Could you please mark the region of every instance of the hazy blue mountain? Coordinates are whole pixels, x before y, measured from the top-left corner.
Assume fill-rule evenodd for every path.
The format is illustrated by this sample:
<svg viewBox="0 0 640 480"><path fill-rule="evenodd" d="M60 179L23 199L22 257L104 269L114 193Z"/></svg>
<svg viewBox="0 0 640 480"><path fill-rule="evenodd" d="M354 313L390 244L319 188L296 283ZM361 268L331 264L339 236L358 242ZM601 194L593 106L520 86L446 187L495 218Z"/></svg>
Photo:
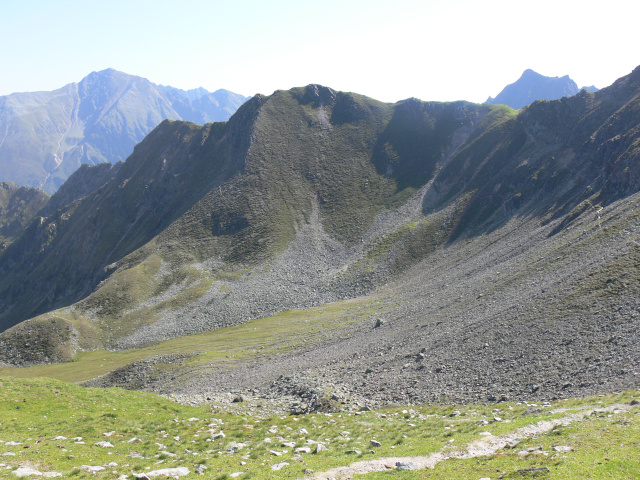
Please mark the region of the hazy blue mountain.
<svg viewBox="0 0 640 480"><path fill-rule="evenodd" d="M38 187L52 194L82 163L93 164L125 160L133 151L133 147L164 119L185 120L201 124L227 120L247 98L226 90L219 90L212 93L202 88L186 91L171 87L157 85L144 78L127 74L111 69L92 73L80 81L50 92L16 93L0 98L0 180L11 181L19 185Z"/></svg>
<svg viewBox="0 0 640 480"><path fill-rule="evenodd" d="M495 98L489 97L485 104L505 104L515 109L519 109L534 102L536 100L554 100L575 95L580 91L576 83L567 75L560 77L546 77L528 68L515 83L506 86ZM583 88L590 92L594 92L598 90L595 86Z"/></svg>

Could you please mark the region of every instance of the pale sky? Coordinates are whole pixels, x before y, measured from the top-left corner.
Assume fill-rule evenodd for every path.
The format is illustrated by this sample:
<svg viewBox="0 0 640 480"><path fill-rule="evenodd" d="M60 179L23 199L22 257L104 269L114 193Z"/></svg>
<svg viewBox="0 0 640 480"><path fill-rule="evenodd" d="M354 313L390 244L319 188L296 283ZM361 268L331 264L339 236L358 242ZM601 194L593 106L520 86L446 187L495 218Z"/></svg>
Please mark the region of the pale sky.
<svg viewBox="0 0 640 480"><path fill-rule="evenodd" d="M23 91L53 90L71 82L78 82L91 72L112 68L162 84L184 89L203 87L212 92L221 87L247 96L316 83L339 90L356 92L382 101L393 102L410 97L441 101L464 100L482 102L519 78L527 67L547 76L569 75L579 86L592 85L603 88L640 65L637 22L640 17L639 0L576 1L550 0L525 1L513 0L365 0L294 1L290 0L200 0L0 0L0 95Z"/></svg>

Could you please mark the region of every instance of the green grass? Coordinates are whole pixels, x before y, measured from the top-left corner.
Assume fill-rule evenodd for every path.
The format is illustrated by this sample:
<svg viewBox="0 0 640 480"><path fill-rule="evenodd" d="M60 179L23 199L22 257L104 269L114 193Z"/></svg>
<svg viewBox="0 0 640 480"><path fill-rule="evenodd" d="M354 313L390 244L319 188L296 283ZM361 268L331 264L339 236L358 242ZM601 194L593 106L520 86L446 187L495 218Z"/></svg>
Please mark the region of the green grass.
<svg viewBox="0 0 640 480"><path fill-rule="evenodd" d="M412 407L398 406L367 412L317 413L299 416L274 415L267 410L252 415L239 404L234 413L229 406L184 406L152 394L114 389L90 389L50 379L21 379L6 377L0 379L0 451L14 453L0 457L0 478L19 465L29 465L41 471L58 471L67 477L88 478L112 478L117 475L154 469L182 466L193 472L196 464L201 463L209 467L202 478L223 478L233 472L244 472L243 478L300 478L304 468L320 472L356 461L392 456L416 456L464 446L483 437L480 433L488 430L495 435L507 434L522 426L567 415L552 409L560 407L572 412L588 405L604 407L617 402L627 402L640 396L638 391L539 406L539 413L526 414L527 404L506 403L491 405ZM581 421L523 441L515 447L484 458L465 460L448 460L432 470L405 473L397 471L371 474L365 478L498 478L521 478L518 469L548 465L554 478L631 478L638 476L640 463L637 452L640 429L640 412L635 408L615 414L593 415ZM575 451L559 454L519 456L518 450L539 445L548 453L554 445L571 445ZM324 452L295 454L294 449L303 446L315 447L314 442L321 442L329 448ZM110 465L104 472L92 475L79 469L81 465ZM272 472L271 465L281 462L290 463L282 471ZM101 441L109 441L114 447L103 448L94 445ZM245 445L234 453L230 452L234 441ZM224 432L225 438L212 440L211 433ZM377 439L383 446L371 448L370 439ZM361 454L348 454L348 450L360 450ZM272 450L280 452L281 456L271 455ZM14 447L3 442L19 442Z"/></svg>
<svg viewBox="0 0 640 480"><path fill-rule="evenodd" d="M374 317L383 307L371 299L362 298L354 300L346 300L301 311L285 311L271 317L254 320L237 326L224 328L201 334L179 337L146 347L115 352L102 350L77 353L72 362L43 365L24 368L8 368L0 369L0 375L7 375L31 378L45 376L71 382L87 380L138 360L154 355L178 353L193 355L188 366L202 366L207 369L227 367L237 361L257 356L277 354L323 342L327 338L335 331Z"/></svg>

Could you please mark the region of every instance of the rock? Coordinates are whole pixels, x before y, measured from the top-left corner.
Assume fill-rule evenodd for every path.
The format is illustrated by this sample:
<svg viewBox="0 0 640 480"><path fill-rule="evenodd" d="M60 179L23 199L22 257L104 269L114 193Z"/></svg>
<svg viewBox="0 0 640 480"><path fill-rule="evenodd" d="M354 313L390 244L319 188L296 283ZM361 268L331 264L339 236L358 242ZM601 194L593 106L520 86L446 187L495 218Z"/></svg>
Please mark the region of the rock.
<svg viewBox="0 0 640 480"><path fill-rule="evenodd" d="M5 442L5 446L17 446L22 444L20 442L10 441L9 442Z"/></svg>
<svg viewBox="0 0 640 480"><path fill-rule="evenodd" d="M301 429L300 429L298 433L302 435L308 435L309 432L305 429L303 428Z"/></svg>
<svg viewBox="0 0 640 480"><path fill-rule="evenodd" d="M234 396L233 403L240 403L244 402L244 398L242 396L239 395L235 397Z"/></svg>
<svg viewBox="0 0 640 480"><path fill-rule="evenodd" d="M195 473L198 474L205 474L203 473L207 470L207 466L203 464L197 464L195 467Z"/></svg>
<svg viewBox="0 0 640 480"><path fill-rule="evenodd" d="M101 441L94 444L96 446L103 448L112 448L115 446L109 442L105 441Z"/></svg>
<svg viewBox="0 0 640 480"><path fill-rule="evenodd" d="M396 462L396 466L398 470L414 470L418 468L414 463L410 462Z"/></svg>
<svg viewBox="0 0 640 480"><path fill-rule="evenodd" d="M180 456L176 454L165 450L163 450L159 452L160 454L165 455L171 458L177 458Z"/></svg>
<svg viewBox="0 0 640 480"><path fill-rule="evenodd" d="M238 477L244 474L244 472L234 472L228 475L233 478Z"/></svg>
<svg viewBox="0 0 640 480"><path fill-rule="evenodd" d="M131 438L133 439L128 440L127 444L128 443L134 443L138 444L136 443L141 443L141 440L139 438L135 437Z"/></svg>
<svg viewBox="0 0 640 480"><path fill-rule="evenodd" d="M67 440L67 437L61 436L57 436L52 440L56 441L61 440Z"/></svg>
<svg viewBox="0 0 640 480"><path fill-rule="evenodd" d="M274 450L270 450L270 453L271 455L279 457L282 456L282 453Z"/></svg>
<svg viewBox="0 0 640 480"><path fill-rule="evenodd" d="M145 475L149 477L176 477L188 475L190 472L188 468L184 467L178 467L174 468L168 468L146 472Z"/></svg>
<svg viewBox="0 0 640 480"><path fill-rule="evenodd" d="M219 432L211 435L212 440L220 439L221 438L225 438L226 436L223 432Z"/></svg>
<svg viewBox="0 0 640 480"><path fill-rule="evenodd" d="M640 403L640 401L633 399L635 400L632 400L629 404L629 405L634 406L639 405Z"/></svg>
<svg viewBox="0 0 640 480"><path fill-rule="evenodd" d="M313 474L314 472L314 470L307 468L306 467L303 471L303 474L308 475Z"/></svg>
<svg viewBox="0 0 640 480"><path fill-rule="evenodd" d="M311 452L311 449L308 447L299 447L294 450L294 453L298 454L309 453Z"/></svg>
<svg viewBox="0 0 640 480"><path fill-rule="evenodd" d="M94 474L103 470L105 470L105 467L99 466L82 465L80 468L81 470Z"/></svg>
<svg viewBox="0 0 640 480"><path fill-rule="evenodd" d="M324 444L318 443L316 446L315 454L316 452L316 454L321 452L327 450L327 448Z"/></svg>
<svg viewBox="0 0 640 480"><path fill-rule="evenodd" d="M573 451L573 448L569 446L553 446L552 449L556 452L569 452Z"/></svg>
<svg viewBox="0 0 640 480"><path fill-rule="evenodd" d="M286 462L282 462L282 463L275 464L271 466L271 468L273 471L277 471L289 465L290 464Z"/></svg>
<svg viewBox="0 0 640 480"><path fill-rule="evenodd" d="M112 432L106 432L102 434L103 436L108 437L113 436L111 435L115 434L115 431L110 431Z"/></svg>
<svg viewBox="0 0 640 480"><path fill-rule="evenodd" d="M378 328L385 324L386 323L385 320L378 318L374 327L374 328Z"/></svg>
<svg viewBox="0 0 640 480"><path fill-rule="evenodd" d="M382 446L381 442L380 442L376 440L372 439L370 442L371 446L376 447L380 447Z"/></svg>
<svg viewBox="0 0 640 480"><path fill-rule="evenodd" d="M344 453L348 454L352 454L359 455L362 453L360 450L354 449L352 450L348 450Z"/></svg>
<svg viewBox="0 0 640 480"><path fill-rule="evenodd" d="M15 475L19 477L34 476L42 476L42 472L39 471L29 467L21 467L11 472Z"/></svg>
<svg viewBox="0 0 640 480"><path fill-rule="evenodd" d="M536 467L534 468L522 469L518 470L518 472L523 473L545 472L550 472L550 469L547 467Z"/></svg>

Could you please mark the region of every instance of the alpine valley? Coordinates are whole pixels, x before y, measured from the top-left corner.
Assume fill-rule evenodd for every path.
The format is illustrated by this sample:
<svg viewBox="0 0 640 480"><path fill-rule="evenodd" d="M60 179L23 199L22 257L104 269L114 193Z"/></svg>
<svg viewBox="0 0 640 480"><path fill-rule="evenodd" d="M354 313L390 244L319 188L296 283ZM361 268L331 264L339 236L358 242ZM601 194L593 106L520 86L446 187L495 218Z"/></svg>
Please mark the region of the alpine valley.
<svg viewBox="0 0 640 480"><path fill-rule="evenodd" d="M289 400L291 411L303 413L337 404L374 407L391 403L478 402L582 396L639 387L640 359L640 67L606 88L552 101L537 101L518 111L504 105L425 102L410 98L394 105L316 85L251 97L227 122L199 124L165 120L139 143L125 162L80 167L56 192L0 256L0 355L6 367L0 374L49 376L96 386L121 386L204 400L226 395Z"/></svg>

